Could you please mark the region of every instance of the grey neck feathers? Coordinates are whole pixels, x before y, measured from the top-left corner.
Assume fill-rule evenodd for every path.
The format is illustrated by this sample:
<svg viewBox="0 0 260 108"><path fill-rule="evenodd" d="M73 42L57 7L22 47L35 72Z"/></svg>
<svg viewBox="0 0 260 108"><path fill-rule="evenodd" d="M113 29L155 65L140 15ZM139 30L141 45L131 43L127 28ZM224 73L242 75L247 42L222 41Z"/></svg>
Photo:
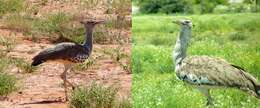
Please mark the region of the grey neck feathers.
<svg viewBox="0 0 260 108"><path fill-rule="evenodd" d="M190 38L191 38L191 28L186 26L182 26L181 29L179 36L177 39L177 40L174 50L174 57L175 67L179 67L177 66L181 65L182 61L186 56L186 52Z"/></svg>
<svg viewBox="0 0 260 108"><path fill-rule="evenodd" d="M83 44L83 46L91 51L92 51L93 43L93 28L86 28L85 35L85 40Z"/></svg>

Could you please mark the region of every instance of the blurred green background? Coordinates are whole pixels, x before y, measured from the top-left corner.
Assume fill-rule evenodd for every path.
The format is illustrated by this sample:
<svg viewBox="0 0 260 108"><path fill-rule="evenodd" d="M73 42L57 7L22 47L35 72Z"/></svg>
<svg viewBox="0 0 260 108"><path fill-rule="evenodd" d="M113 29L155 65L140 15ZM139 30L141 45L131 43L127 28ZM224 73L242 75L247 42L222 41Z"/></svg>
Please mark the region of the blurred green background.
<svg viewBox="0 0 260 108"><path fill-rule="evenodd" d="M251 0L238 1L218 0L203 0L203 4L198 0L133 0L132 39L132 70L133 74L132 93L133 104L134 108L201 108L205 107L206 99L198 90L191 86L182 82L176 78L174 70L174 63L172 59L173 48L175 44L176 38L180 29L177 25L173 24L171 20L186 19L191 19L195 26L192 31L192 39L188 49L188 56L197 55L207 55L213 57L219 57L225 59L230 63L235 64L244 68L259 80L260 80L260 15L257 1ZM215 89L211 91L215 103L213 107L222 108L258 108L260 105L260 100L259 100L237 89L228 88L230 89Z"/></svg>
<svg viewBox="0 0 260 108"><path fill-rule="evenodd" d="M254 0L132 0L134 6L136 6L140 7L140 12L145 14L150 13L164 13L168 14L175 13L197 14L214 13L232 13L251 12L258 12L260 9L260 1Z"/></svg>

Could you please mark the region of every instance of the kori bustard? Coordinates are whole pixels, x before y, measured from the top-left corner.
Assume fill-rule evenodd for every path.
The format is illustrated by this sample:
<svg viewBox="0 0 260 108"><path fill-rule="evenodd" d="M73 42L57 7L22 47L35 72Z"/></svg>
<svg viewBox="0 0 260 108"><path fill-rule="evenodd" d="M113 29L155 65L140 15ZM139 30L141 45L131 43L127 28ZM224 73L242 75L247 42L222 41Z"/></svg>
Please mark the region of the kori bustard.
<svg viewBox="0 0 260 108"><path fill-rule="evenodd" d="M64 64L64 70L62 74L61 73L61 77L63 81L65 96L65 101L69 100L68 99L67 88L68 85L72 87L74 90L74 88L73 84L68 81L67 78L67 72L71 69L72 65L72 64L79 63L83 63L90 55L92 51L93 43L93 33L95 25L100 24L106 22L103 20L88 19L84 21L79 22L82 23L84 25L85 29L85 40L83 44L83 45L75 43L67 42L60 43L55 46L56 47L46 49L42 51L34 57L33 56L33 60L32 65L35 66L39 65L45 62L52 61L58 62Z"/></svg>
<svg viewBox="0 0 260 108"><path fill-rule="evenodd" d="M185 82L186 82L195 86L207 97L207 105L213 104L212 103L212 98L210 95L210 89L213 87L230 87L237 88L246 92L258 98L260 98L260 85L254 77L248 73L242 68L238 66L231 64L224 60L219 58L214 58L207 56L187 56L186 52L188 47L189 42L192 36L191 34L192 28L192 22L189 20L179 20L177 21L173 21L173 23L180 25L181 29L173 52L173 56L175 64L175 70L177 77Z"/></svg>

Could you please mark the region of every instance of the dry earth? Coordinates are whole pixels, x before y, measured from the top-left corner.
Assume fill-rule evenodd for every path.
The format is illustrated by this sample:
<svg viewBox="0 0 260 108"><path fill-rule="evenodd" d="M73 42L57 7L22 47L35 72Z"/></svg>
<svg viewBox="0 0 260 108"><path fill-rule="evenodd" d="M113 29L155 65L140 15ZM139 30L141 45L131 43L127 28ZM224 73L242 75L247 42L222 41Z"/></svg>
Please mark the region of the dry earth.
<svg viewBox="0 0 260 108"><path fill-rule="evenodd" d="M37 68L36 72L32 73L24 73L20 71L17 67L13 67L10 69L10 73L16 75L19 80L20 89L10 95L4 100L0 101L0 105L4 106L7 108L60 108L64 108L68 107L68 104L63 102L64 98L64 90L62 86L62 81L60 75L63 71L63 65L57 63L52 62L48 63L44 63ZM108 50L117 48L119 45L102 45L94 44L94 50L92 54L92 58L95 58L95 62L89 69L81 71L74 70L69 73L69 80L73 83L77 85L89 85L93 80L106 86L110 86L112 85L119 88L118 98L124 98L130 96L131 83L131 74L126 70L108 54L104 53L104 49ZM12 51L8 53L8 56L16 58L24 58L27 62L31 62L31 58L43 49L48 48L54 46L45 39L42 40L45 42L36 43L23 39L23 35L20 33L15 33L15 40L16 44ZM130 56L130 45L125 45L122 51L123 51ZM14 31L0 30L0 35L5 36L9 34ZM130 65L129 58L123 58L122 63Z"/></svg>
<svg viewBox="0 0 260 108"><path fill-rule="evenodd" d="M32 73L25 73L16 67L10 67L9 72L15 75L19 80L18 84L19 88L18 90L9 95L5 98L0 100L0 108L4 107L5 108L68 108L68 103L63 102L64 98L64 90L62 85L63 81L61 80L60 75L64 69L62 64L54 63L45 63L37 67L36 71ZM101 84L105 86L110 86L112 85L119 88L118 97L119 99L122 98L130 97L131 83L131 74L130 70L126 70L110 55L112 54L104 53L108 50L112 50L120 47L123 53L127 54L127 57L121 59L121 63L130 66L130 56L131 46L128 42L125 46L114 44L107 45L102 45L94 44L94 50L91 56L95 59L94 64L89 68L85 70L80 71L73 69L73 71L69 72L69 81L77 85L82 85L86 86L90 84L94 81ZM58 1L49 1L45 3L40 2L43 0L26 0L29 4L38 8L37 14L33 13L38 17L44 16L46 14L58 12L79 13L77 14L86 13L83 11L88 10L87 14L91 15L95 14L95 17L108 17L104 13L107 7L101 4L105 4L102 1L100 6L98 5L99 8L89 7L92 9L82 9L80 6L79 0L66 0L63 2ZM7 38L13 38L15 42L14 48L6 56L17 58L24 58L27 62L31 63L31 58L37 54L40 50L54 46L47 38L41 38L39 43L34 42L27 39L22 33L6 29L0 29L0 36ZM127 35L128 39L130 39L130 29L124 31ZM5 46L0 46L1 50ZM81 13L77 11L81 9ZM130 18L130 15L126 17ZM0 22L0 26L4 26L1 24ZM131 6L129 9L131 10Z"/></svg>

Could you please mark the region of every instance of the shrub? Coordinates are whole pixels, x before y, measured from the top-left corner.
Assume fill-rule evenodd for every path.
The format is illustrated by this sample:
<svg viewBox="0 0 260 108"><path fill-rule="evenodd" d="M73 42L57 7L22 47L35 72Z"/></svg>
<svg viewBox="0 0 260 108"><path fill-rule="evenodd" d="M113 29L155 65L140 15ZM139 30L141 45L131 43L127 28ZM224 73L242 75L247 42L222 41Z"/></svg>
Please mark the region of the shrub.
<svg viewBox="0 0 260 108"><path fill-rule="evenodd" d="M5 50L3 51L9 52L13 49L15 42L14 37L13 36L9 38L5 38L1 36L0 37L0 45L1 45L5 46Z"/></svg>
<svg viewBox="0 0 260 108"><path fill-rule="evenodd" d="M49 33L58 33L62 35L64 35L65 30L63 29L68 22L70 21L71 17L62 12L57 12L59 13L52 14L47 17L47 20L43 20L40 24L43 24L41 25L43 26L39 25L40 28L39 29L44 32L45 31Z"/></svg>
<svg viewBox="0 0 260 108"><path fill-rule="evenodd" d="M10 63L10 60L4 56L6 56L6 53L2 50L0 50L0 73L3 73L6 69Z"/></svg>
<svg viewBox="0 0 260 108"><path fill-rule="evenodd" d="M5 57L5 53L4 55L2 51L0 53L1 57L0 55L0 96L3 96L7 95L13 91L16 90L16 85L15 87L16 82L16 78L12 75L10 75L5 72L7 68L11 63L9 59Z"/></svg>
<svg viewBox="0 0 260 108"><path fill-rule="evenodd" d="M23 10L24 8L24 0L0 0L0 16L9 12L19 12Z"/></svg>
<svg viewBox="0 0 260 108"><path fill-rule="evenodd" d="M112 87L104 87L100 85L99 85L94 82L88 88L86 87L79 87L75 90L72 93L70 104L70 107L73 108L113 108L117 91L118 90Z"/></svg>
<svg viewBox="0 0 260 108"><path fill-rule="evenodd" d="M26 16L20 15L22 14L15 13L14 14L10 14L5 17L4 18L4 25L6 28L15 30L21 32L28 32L32 30L32 20L30 20L30 18Z"/></svg>
<svg viewBox="0 0 260 108"><path fill-rule="evenodd" d="M111 28L122 29L126 29L131 27L131 21L128 20L127 17L123 16L118 16L115 18L111 18L107 23L105 26Z"/></svg>
<svg viewBox="0 0 260 108"><path fill-rule="evenodd" d="M169 14L174 13L198 13L198 8L200 11L200 13L211 13L216 6L221 4L222 5L226 5L228 2L228 0L213 0L215 1L209 0L143 0L135 3L138 3L140 7L140 11L144 13L165 13Z"/></svg>
<svg viewBox="0 0 260 108"><path fill-rule="evenodd" d="M182 12L186 12L184 11L189 10L189 3L185 0L151 0L153 1L149 0L142 0L144 1L140 2L140 11L144 13L156 13L160 12L169 14L171 13Z"/></svg>
<svg viewBox="0 0 260 108"><path fill-rule="evenodd" d="M227 6L223 5L218 5L214 8L213 13L227 13L229 9Z"/></svg>
<svg viewBox="0 0 260 108"><path fill-rule="evenodd" d="M20 69L24 72L27 73L31 73L35 71L36 67L32 67L30 63L27 62L22 59L17 59L19 58L14 59L13 57L12 62L14 64Z"/></svg>
<svg viewBox="0 0 260 108"><path fill-rule="evenodd" d="M14 76L13 75L9 75L5 73L0 72L0 96L3 96L8 94L15 90L16 90L16 85L15 87L16 80Z"/></svg>
<svg viewBox="0 0 260 108"><path fill-rule="evenodd" d="M236 13L246 12L250 12L250 6L245 4L244 4L240 3L242 4L233 4L229 5L229 10L227 11L231 12Z"/></svg>

